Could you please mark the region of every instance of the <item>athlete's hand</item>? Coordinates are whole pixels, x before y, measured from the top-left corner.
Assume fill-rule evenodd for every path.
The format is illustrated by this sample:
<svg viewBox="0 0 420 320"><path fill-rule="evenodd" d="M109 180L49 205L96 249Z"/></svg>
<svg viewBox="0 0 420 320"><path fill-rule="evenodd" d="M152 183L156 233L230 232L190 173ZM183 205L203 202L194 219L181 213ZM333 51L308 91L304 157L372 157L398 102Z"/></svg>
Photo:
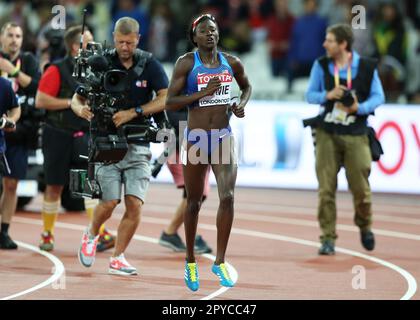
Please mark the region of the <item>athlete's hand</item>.
<svg viewBox="0 0 420 320"><path fill-rule="evenodd" d="M245 115L245 113L244 106L238 105L234 102L231 107L232 111L235 115L235 116L239 118L243 118Z"/></svg>
<svg viewBox="0 0 420 320"><path fill-rule="evenodd" d="M135 109L131 109L127 110L123 110L119 111L114 114L112 119L114 124L117 128L126 123L137 117L137 115L134 110Z"/></svg>
<svg viewBox="0 0 420 320"><path fill-rule="evenodd" d="M206 94L207 95L213 95L221 86L221 82L219 78L220 77L215 77L211 78L206 87L204 90L204 91Z"/></svg>

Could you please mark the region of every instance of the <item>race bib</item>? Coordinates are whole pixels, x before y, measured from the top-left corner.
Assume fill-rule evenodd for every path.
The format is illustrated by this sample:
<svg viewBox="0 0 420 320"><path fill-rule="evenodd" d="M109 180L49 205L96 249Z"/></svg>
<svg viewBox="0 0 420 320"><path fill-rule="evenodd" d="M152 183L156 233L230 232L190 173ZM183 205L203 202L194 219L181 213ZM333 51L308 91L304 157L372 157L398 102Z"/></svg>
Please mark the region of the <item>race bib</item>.
<svg viewBox="0 0 420 320"><path fill-rule="evenodd" d="M205 107L209 106L230 104L231 91L231 87L233 78L226 69L223 73L217 74L198 74L197 79L198 91L205 89L207 85L211 78L215 77L219 77L221 83L221 87L211 96L205 96L199 100L199 107Z"/></svg>

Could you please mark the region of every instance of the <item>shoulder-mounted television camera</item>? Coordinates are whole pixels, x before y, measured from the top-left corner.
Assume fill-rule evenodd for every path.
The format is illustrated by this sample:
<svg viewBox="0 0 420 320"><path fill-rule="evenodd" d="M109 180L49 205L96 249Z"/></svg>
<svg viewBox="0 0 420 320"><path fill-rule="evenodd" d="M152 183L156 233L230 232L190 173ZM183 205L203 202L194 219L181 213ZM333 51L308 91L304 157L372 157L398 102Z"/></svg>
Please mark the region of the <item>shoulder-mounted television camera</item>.
<svg viewBox="0 0 420 320"><path fill-rule="evenodd" d="M70 170L70 188L74 196L101 198L101 189L95 178L95 165L101 165L119 162L124 158L128 150L128 144L136 142L166 142L165 133L159 134L161 129L167 130L170 126L165 112L156 114L151 117L144 117L142 124L126 124L116 129L112 118L114 114L121 110L120 106L127 98L130 86L126 71L113 68L111 62L112 55L116 54L115 50L104 49L100 43L92 42L87 45L86 50L82 50L82 40L76 61L73 76L81 85L77 88L76 93L86 99L94 116L90 123L90 134L89 153L86 157L88 164L88 170Z"/></svg>

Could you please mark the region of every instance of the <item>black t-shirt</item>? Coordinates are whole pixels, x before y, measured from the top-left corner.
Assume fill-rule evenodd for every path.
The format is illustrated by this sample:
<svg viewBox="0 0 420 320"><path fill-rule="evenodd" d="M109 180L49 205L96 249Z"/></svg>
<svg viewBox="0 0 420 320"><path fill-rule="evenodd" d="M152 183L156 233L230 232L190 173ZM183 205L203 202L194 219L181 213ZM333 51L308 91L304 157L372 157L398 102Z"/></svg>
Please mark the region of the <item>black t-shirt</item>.
<svg viewBox="0 0 420 320"><path fill-rule="evenodd" d="M122 109L128 109L144 105L153 99L155 93L162 89L168 88L169 80L160 62L159 62L153 57L146 62L144 69L141 75L137 75L134 70L138 62L139 58L136 54L133 58L134 59L133 66L127 69L122 65L117 55L115 54L110 58L113 68L126 71L128 73L127 78L129 82L129 88L126 100L127 101L119 106ZM144 123L144 119L142 117L138 117L129 122L129 124L135 124Z"/></svg>
<svg viewBox="0 0 420 320"><path fill-rule="evenodd" d="M12 86L15 92L18 95L20 106L21 104L23 116L25 114L26 108L34 108L34 102L37 89L41 74L40 73L38 62L33 54L28 52L23 52L13 61L11 61L14 66L21 65L21 71L23 72L32 78L31 82L26 88L20 86L16 78L7 79L12 82Z"/></svg>
<svg viewBox="0 0 420 320"><path fill-rule="evenodd" d="M21 69L23 72L32 78L31 82L26 88L20 87L17 93L18 95L22 95L35 96L40 78L41 74L39 69L39 65L37 60L33 54L28 52L23 52L15 61L11 62L16 65L18 59L21 59L22 66Z"/></svg>

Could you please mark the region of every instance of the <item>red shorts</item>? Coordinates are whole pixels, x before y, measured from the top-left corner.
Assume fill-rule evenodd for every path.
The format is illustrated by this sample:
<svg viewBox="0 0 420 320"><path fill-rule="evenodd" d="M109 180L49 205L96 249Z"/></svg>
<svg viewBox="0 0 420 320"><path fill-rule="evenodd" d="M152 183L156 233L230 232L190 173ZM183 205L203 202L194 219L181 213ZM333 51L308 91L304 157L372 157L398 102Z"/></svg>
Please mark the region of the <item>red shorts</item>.
<svg viewBox="0 0 420 320"><path fill-rule="evenodd" d="M168 168L172 175L177 188L183 188L185 185L183 173L183 166L179 158L179 154L180 153L176 152L177 153L172 155L167 163ZM205 184L204 188L203 195L207 197L209 193L210 189L209 177L210 169L210 165L209 165L206 173L205 180ZM176 159L173 158L176 157Z"/></svg>

